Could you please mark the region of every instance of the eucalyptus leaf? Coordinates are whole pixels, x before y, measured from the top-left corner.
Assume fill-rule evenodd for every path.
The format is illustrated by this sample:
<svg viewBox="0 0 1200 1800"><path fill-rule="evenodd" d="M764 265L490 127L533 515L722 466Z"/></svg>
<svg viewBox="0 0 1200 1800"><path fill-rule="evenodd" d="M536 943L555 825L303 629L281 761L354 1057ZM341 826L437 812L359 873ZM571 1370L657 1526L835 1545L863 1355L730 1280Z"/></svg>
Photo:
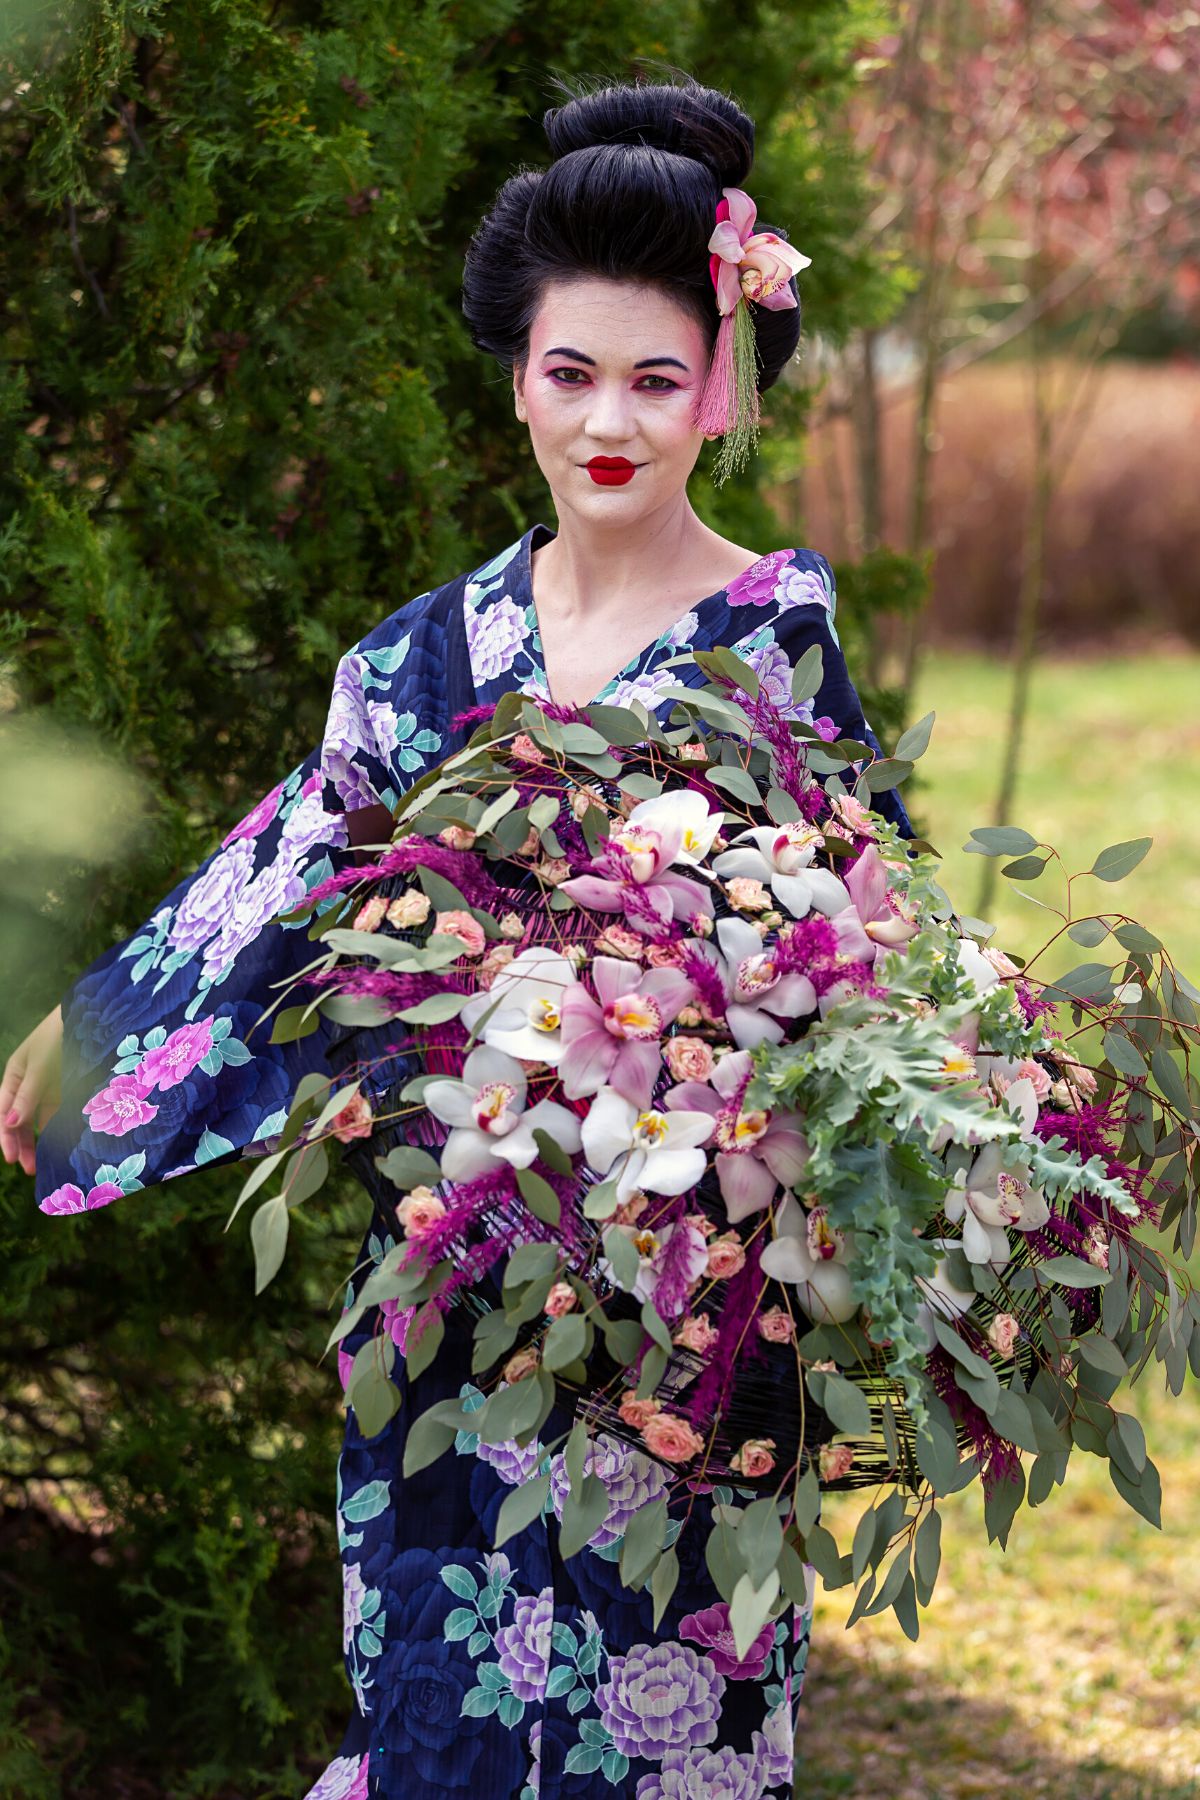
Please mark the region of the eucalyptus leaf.
<svg viewBox="0 0 1200 1800"><path fill-rule="evenodd" d="M507 1494L501 1505L497 1517L493 1542L496 1549L525 1529L541 1516L549 1494L550 1474L546 1472L534 1476Z"/></svg>
<svg viewBox="0 0 1200 1800"><path fill-rule="evenodd" d="M1128 875L1145 857L1152 845L1154 839L1146 837L1109 846L1099 853L1089 872L1107 882L1116 882Z"/></svg>

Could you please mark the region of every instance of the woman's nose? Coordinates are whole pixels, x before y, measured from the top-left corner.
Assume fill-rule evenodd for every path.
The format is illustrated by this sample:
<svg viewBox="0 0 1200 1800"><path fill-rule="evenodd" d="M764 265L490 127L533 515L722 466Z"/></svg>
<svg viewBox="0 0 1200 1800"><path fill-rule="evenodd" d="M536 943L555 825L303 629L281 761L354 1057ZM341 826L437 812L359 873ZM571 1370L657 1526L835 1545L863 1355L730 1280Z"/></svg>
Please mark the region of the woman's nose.
<svg viewBox="0 0 1200 1800"><path fill-rule="evenodd" d="M597 382L593 387L585 425L585 434L594 439L609 442L625 441L633 434L633 400L622 384Z"/></svg>

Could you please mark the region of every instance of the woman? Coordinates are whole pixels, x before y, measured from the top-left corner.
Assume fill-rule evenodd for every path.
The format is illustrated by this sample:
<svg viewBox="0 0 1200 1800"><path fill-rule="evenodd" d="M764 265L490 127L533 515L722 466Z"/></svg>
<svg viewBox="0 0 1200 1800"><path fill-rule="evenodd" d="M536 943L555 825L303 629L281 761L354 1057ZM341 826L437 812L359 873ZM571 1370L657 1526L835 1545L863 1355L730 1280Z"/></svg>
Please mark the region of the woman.
<svg viewBox="0 0 1200 1800"><path fill-rule="evenodd" d="M268 1045L256 1023L274 988L309 958L306 932L280 919L316 884L389 832L396 796L462 740L458 716L518 688L565 708L636 700L667 713L663 689L698 672L667 667L681 651L731 645L774 685L812 644L821 646L825 679L813 708L843 735L874 744L837 644L830 566L806 548L759 554L705 526L690 506L686 483L713 424L743 435L756 399L731 348L753 328L760 392L776 381L798 344L797 253L755 224L743 186L752 165L753 125L726 96L689 85L604 88L547 114L552 166L510 178L474 237L466 262L463 306L475 342L512 372L514 403L553 498L558 531L536 525L480 567L410 601L341 658L322 746L258 803L132 939L103 955L11 1059L0 1092L0 1150L33 1173L44 1212L82 1212L197 1167L269 1148L299 1078L345 1061L345 1035L326 1026L290 1045ZM656 1631L648 1598L621 1587L614 1562L624 1508L666 1484L662 1465L610 1440L595 1452L611 1510L587 1548L564 1562L551 1515L492 1552L496 1510L541 1452L460 1439L456 1453L405 1479L401 1455L410 1420L443 1393L459 1395L470 1380L469 1335L452 1317L444 1352L378 1437L364 1440L351 1414L339 1469L338 1520L345 1578L344 1651L356 1707L341 1750L311 1791L311 1800L475 1791L483 1800L613 1793L660 1800L721 1794L739 1800L792 1791L792 1730L807 1642L807 1616L779 1620L741 1660L698 1550L703 1528L682 1533L680 1588ZM349 1158L376 1198L358 1269L360 1280L392 1243L396 1221L367 1140ZM343 1345L342 1371L367 1335L386 1328L402 1343L406 1320L384 1304ZM898 799L877 801L907 829Z"/></svg>

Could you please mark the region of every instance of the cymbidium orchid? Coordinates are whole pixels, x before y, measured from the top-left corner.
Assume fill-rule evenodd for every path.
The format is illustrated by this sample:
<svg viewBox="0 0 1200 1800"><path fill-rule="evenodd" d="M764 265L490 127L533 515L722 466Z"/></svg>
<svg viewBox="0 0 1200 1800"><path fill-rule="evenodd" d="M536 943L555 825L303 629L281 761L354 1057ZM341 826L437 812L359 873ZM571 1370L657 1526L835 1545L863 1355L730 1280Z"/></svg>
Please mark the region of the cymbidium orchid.
<svg viewBox="0 0 1200 1800"><path fill-rule="evenodd" d="M570 961L553 949L541 945L520 953L497 975L490 989L469 1001L459 1016L470 1031L476 1031L485 1044L519 1059L557 1065L562 1051L562 1012L567 997L578 984Z"/></svg>
<svg viewBox="0 0 1200 1800"><path fill-rule="evenodd" d="M764 1042L781 1043L787 1025L817 1011L817 998L811 979L799 973L780 974L773 956L754 927L743 919L729 918L717 922L714 942L693 940L689 946L691 953L706 958L719 973L725 993L725 1018L738 1049L751 1049Z"/></svg>
<svg viewBox="0 0 1200 1800"><path fill-rule="evenodd" d="M590 965L597 998L593 999L582 984L575 985L564 1002L562 1026L562 1053L558 1067L564 1094L571 1100L595 1093L606 1083L637 1107L647 1106L662 1066L661 1035L695 994L691 982L678 969L660 968L644 971L623 960L599 955Z"/></svg>
<svg viewBox="0 0 1200 1800"><path fill-rule="evenodd" d="M452 1127L441 1157L442 1176L449 1181L472 1181L500 1160L518 1168L528 1168L539 1154L534 1132L542 1129L569 1155L581 1148L581 1127L575 1113L551 1100L542 1100L526 1111L527 1081L522 1065L501 1051L485 1046L472 1051L463 1064L462 1079L432 1080L424 1091L424 1103L433 1116Z"/></svg>
<svg viewBox="0 0 1200 1800"><path fill-rule="evenodd" d="M713 902L708 886L672 870L677 862L695 866L711 846L725 815L710 811L703 795L684 789L639 804L596 856L591 870L560 883L560 890L591 911L623 913L629 926L644 935L656 935L674 918L690 919L698 914L712 916Z"/></svg>
<svg viewBox="0 0 1200 1800"><path fill-rule="evenodd" d="M1007 1228L1028 1232L1046 1224L1050 1211L1042 1190L1032 1185L1028 1162L1020 1158L1010 1141L991 1141L978 1152L968 1168L957 1173L944 1201L945 1216L953 1223L963 1219L963 1250L970 1262L1003 1267L1012 1253ZM1027 1077L1013 1082L1005 1091L1004 1105L1019 1118L1022 1134L1030 1132L1039 1109L1033 1084Z"/></svg>
<svg viewBox="0 0 1200 1800"><path fill-rule="evenodd" d="M742 1103L754 1067L748 1050L722 1057L713 1070L711 1084L689 1081L671 1088L665 1098L669 1110L709 1111L714 1120L715 1167L728 1218L734 1224L769 1205L781 1184L788 1189L798 1182L810 1155L799 1114L748 1109Z"/></svg>
<svg viewBox="0 0 1200 1800"><path fill-rule="evenodd" d="M932 1247L942 1253L931 1275L917 1278L917 1285L924 1297L918 1309L918 1322L925 1334L928 1348L932 1350L937 1342L933 1321L935 1315L945 1320L953 1320L966 1314L976 1297L975 1292L960 1287L950 1280L948 1273L949 1264L947 1253L962 1248L955 1239L931 1239Z"/></svg>
<svg viewBox="0 0 1200 1800"><path fill-rule="evenodd" d="M840 951L843 955L871 965L887 951L903 947L916 935L919 928L915 921L906 916L902 902L890 889L887 868L874 844L867 846L845 877L844 884L850 904L832 917L838 935Z"/></svg>
<svg viewBox="0 0 1200 1800"><path fill-rule="evenodd" d="M824 1207L817 1207L806 1213L797 1200L789 1196L782 1201L775 1213L776 1237L763 1252L760 1266L763 1274L796 1287L799 1304L811 1319L819 1323L842 1323L852 1318L858 1309L847 1264L853 1253L853 1235L830 1228Z"/></svg>
<svg viewBox="0 0 1200 1800"><path fill-rule="evenodd" d="M754 233L757 205L743 189L726 187L717 209L718 221L708 245L719 314L729 314L742 296L771 310L794 308L797 303L789 285L791 277L812 264L810 259L772 231Z"/></svg>
<svg viewBox="0 0 1200 1800"><path fill-rule="evenodd" d="M770 888L776 899L796 918L802 918L812 909L830 916L845 910L850 898L846 887L831 871L811 867L814 855L824 841L820 829L799 821L776 826L754 827L739 834L729 849L713 859L713 870L724 879L743 877L757 879Z"/></svg>
<svg viewBox="0 0 1200 1800"><path fill-rule="evenodd" d="M677 1275L685 1288L690 1289L704 1273L707 1262L707 1247L703 1234L687 1220L666 1223L659 1231L651 1226L617 1224L609 1228L628 1238L638 1253L639 1265L632 1292L641 1301L653 1299L656 1294L667 1250L673 1243L676 1233L684 1233L688 1241L681 1257L673 1249L671 1259ZM600 1261L600 1271L611 1281L613 1273L610 1261L605 1258Z"/></svg>
<svg viewBox="0 0 1200 1800"><path fill-rule="evenodd" d="M707 1162L701 1146L711 1135L714 1120L707 1112L667 1111L638 1107L611 1088L602 1088L593 1101L582 1127L583 1148L589 1166L602 1178L615 1174L618 1205L627 1202L636 1190L670 1196L684 1193L700 1180Z"/></svg>

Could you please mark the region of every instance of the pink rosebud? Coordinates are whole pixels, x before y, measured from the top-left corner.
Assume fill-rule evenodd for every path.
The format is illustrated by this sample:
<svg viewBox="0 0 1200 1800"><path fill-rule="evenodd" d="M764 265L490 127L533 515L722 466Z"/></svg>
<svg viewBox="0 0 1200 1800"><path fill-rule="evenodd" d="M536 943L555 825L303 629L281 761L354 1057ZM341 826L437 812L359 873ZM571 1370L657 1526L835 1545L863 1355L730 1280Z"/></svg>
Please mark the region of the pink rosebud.
<svg viewBox="0 0 1200 1800"><path fill-rule="evenodd" d="M688 922L690 928L694 936L703 939L708 938L713 934L715 927L714 919L709 914L697 913L692 915Z"/></svg>
<svg viewBox="0 0 1200 1800"><path fill-rule="evenodd" d="M676 747L676 755L681 760L693 762L706 762L708 758L708 751L705 745L698 743L686 743Z"/></svg>
<svg viewBox="0 0 1200 1800"><path fill-rule="evenodd" d="M532 765L543 764L546 760L545 754L528 734L520 733L514 738L511 749L511 755L513 759Z"/></svg>
<svg viewBox="0 0 1200 1800"><path fill-rule="evenodd" d="M771 897L760 879L747 877L734 877L726 883L726 895L729 905L739 911L749 912L765 910L771 906Z"/></svg>
<svg viewBox="0 0 1200 1800"><path fill-rule="evenodd" d="M1073 1062L1064 1062L1063 1066L1066 1077L1080 1093L1090 1097L1097 1092L1097 1080L1093 1071L1081 1064Z"/></svg>
<svg viewBox="0 0 1200 1800"><path fill-rule="evenodd" d="M819 1472L821 1481L830 1481L842 1478L848 1474L854 1463L855 1458L853 1449L848 1444L830 1444L821 1447L819 1454Z"/></svg>
<svg viewBox="0 0 1200 1800"><path fill-rule="evenodd" d="M647 1195L640 1190L634 1190L626 1201L619 1207L613 1216L613 1223L619 1225L635 1225L650 1204Z"/></svg>
<svg viewBox="0 0 1200 1800"><path fill-rule="evenodd" d="M998 1313L990 1322L986 1334L989 1344L1004 1359L1012 1355L1014 1345L1020 1334L1020 1325L1016 1317L1007 1313Z"/></svg>
<svg viewBox="0 0 1200 1800"><path fill-rule="evenodd" d="M831 808L835 817L853 833L860 836L873 837L876 831L876 821L868 808L851 794L834 795L831 804Z"/></svg>
<svg viewBox="0 0 1200 1800"><path fill-rule="evenodd" d="M595 942L595 953L624 960L640 961L646 941L624 926L612 923L599 933Z"/></svg>
<svg viewBox="0 0 1200 1800"><path fill-rule="evenodd" d="M367 932L377 931L384 921L387 911L387 901L383 896L375 895L367 899L354 917L353 930Z"/></svg>
<svg viewBox="0 0 1200 1800"><path fill-rule="evenodd" d="M794 1321L783 1309L776 1305L759 1313L756 1323L759 1334L766 1341L776 1343L790 1342L794 1334Z"/></svg>
<svg viewBox="0 0 1200 1800"><path fill-rule="evenodd" d="M984 947L981 953L995 971L1001 976L1009 978L1017 976L1020 972L1016 964L1002 950L992 947Z"/></svg>
<svg viewBox="0 0 1200 1800"><path fill-rule="evenodd" d="M429 1233L445 1215L446 1209L444 1201L427 1186L419 1186L411 1191L397 1208L397 1217L408 1238L417 1239Z"/></svg>
<svg viewBox="0 0 1200 1800"><path fill-rule="evenodd" d="M539 1356L534 1346L528 1346L511 1356L503 1368L503 1377L506 1382L514 1384L533 1375L539 1367Z"/></svg>
<svg viewBox="0 0 1200 1800"><path fill-rule="evenodd" d="M1044 1101L1049 1097L1052 1085L1052 1078L1043 1066L1031 1057L1022 1061L1018 1066L1015 1079L1026 1078L1032 1083L1035 1096L1039 1103Z"/></svg>
<svg viewBox="0 0 1200 1800"><path fill-rule="evenodd" d="M775 1458L772 1453L775 1448L775 1439L747 1439L730 1460L730 1469L747 1478L758 1478L767 1475L775 1465Z"/></svg>
<svg viewBox="0 0 1200 1800"><path fill-rule="evenodd" d="M1102 1226L1094 1222L1089 1228L1084 1237L1084 1250L1088 1261L1098 1268L1109 1269L1110 1241Z"/></svg>
<svg viewBox="0 0 1200 1800"><path fill-rule="evenodd" d="M702 1023L701 1014L697 1007L690 1005L682 1007L677 1015L677 1023L686 1027L694 1027Z"/></svg>
<svg viewBox="0 0 1200 1800"><path fill-rule="evenodd" d="M414 929L425 923L431 911L431 902L425 894L415 889L409 891L392 901L387 910L387 921L397 929Z"/></svg>
<svg viewBox="0 0 1200 1800"><path fill-rule="evenodd" d="M499 923L499 928L504 938L515 942L523 938L525 934L525 924L517 913L510 911L503 915Z"/></svg>
<svg viewBox="0 0 1200 1800"><path fill-rule="evenodd" d="M596 791L584 786L573 793L570 803L571 812L577 820L581 820L590 809L596 809L604 813L608 812L604 800Z"/></svg>
<svg viewBox="0 0 1200 1800"><path fill-rule="evenodd" d="M1051 1098L1054 1104L1060 1111L1078 1113L1084 1103L1080 1093L1064 1079L1051 1083Z"/></svg>
<svg viewBox="0 0 1200 1800"><path fill-rule="evenodd" d="M680 1035L670 1038L664 1049L664 1057L669 1071L676 1082L692 1081L706 1082L716 1065L710 1046L702 1039L692 1036Z"/></svg>
<svg viewBox="0 0 1200 1800"><path fill-rule="evenodd" d="M454 936L463 943L465 955L472 956L481 956L488 944L485 930L469 912L459 909L436 913L434 925L434 935Z"/></svg>
<svg viewBox="0 0 1200 1800"><path fill-rule="evenodd" d="M641 1435L651 1454L665 1461L676 1463L688 1462L704 1449L704 1440L687 1421L659 1411L649 1419L641 1429Z"/></svg>
<svg viewBox="0 0 1200 1800"><path fill-rule="evenodd" d="M809 1366L812 1373L831 1373L837 1371L837 1364L831 1359L823 1359L812 1362Z"/></svg>
<svg viewBox="0 0 1200 1800"><path fill-rule="evenodd" d="M673 1342L700 1355L706 1355L717 1341L719 1333L707 1315L702 1313L687 1317L673 1335Z"/></svg>
<svg viewBox="0 0 1200 1800"><path fill-rule="evenodd" d="M477 975L478 986L485 991L490 990L500 972L515 957L515 946L510 943L493 945L478 966Z"/></svg>
<svg viewBox="0 0 1200 1800"><path fill-rule="evenodd" d="M714 1221L704 1214L694 1213L684 1215L683 1223L685 1227L689 1227L699 1232L701 1236L707 1240L716 1233L717 1227Z"/></svg>
<svg viewBox="0 0 1200 1800"><path fill-rule="evenodd" d="M560 1281L553 1284L547 1296L544 1309L546 1315L552 1318L561 1317L575 1309L578 1303L578 1298L574 1290L568 1282Z"/></svg>
<svg viewBox="0 0 1200 1800"><path fill-rule="evenodd" d="M535 867L535 872L547 885L556 887L570 878L571 872L570 864L565 858L553 857L545 857Z"/></svg>
<svg viewBox="0 0 1200 1800"><path fill-rule="evenodd" d="M746 1259L745 1249L735 1233L729 1232L714 1239L708 1246L707 1272L710 1277L717 1279L726 1279L737 1273L744 1267Z"/></svg>
<svg viewBox="0 0 1200 1800"><path fill-rule="evenodd" d="M682 965L683 957L682 946L677 943L659 943L650 945L645 952L646 961L652 968L676 968Z"/></svg>
<svg viewBox="0 0 1200 1800"><path fill-rule="evenodd" d="M476 833L468 827L452 824L442 829L438 834L441 841L453 850L462 851L470 850L474 846Z"/></svg>
<svg viewBox="0 0 1200 1800"><path fill-rule="evenodd" d="M333 1118L330 1128L334 1137L339 1141L345 1143L370 1136L375 1125L371 1107L365 1096L359 1092Z"/></svg>
<svg viewBox="0 0 1200 1800"><path fill-rule="evenodd" d="M661 1403L653 1398L639 1399L634 1389L627 1389L622 1395L618 1410L621 1420L631 1428L641 1431L651 1418L661 1411Z"/></svg>

